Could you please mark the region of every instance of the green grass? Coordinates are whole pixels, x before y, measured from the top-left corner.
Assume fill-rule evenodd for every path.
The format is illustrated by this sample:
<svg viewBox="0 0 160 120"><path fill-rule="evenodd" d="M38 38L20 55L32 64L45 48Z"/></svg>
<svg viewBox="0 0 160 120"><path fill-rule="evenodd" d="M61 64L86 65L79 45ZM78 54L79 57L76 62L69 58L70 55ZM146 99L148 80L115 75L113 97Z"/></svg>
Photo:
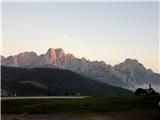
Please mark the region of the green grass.
<svg viewBox="0 0 160 120"><path fill-rule="evenodd" d="M113 96L111 97L92 97L80 99L69 99L63 100L65 99L43 100L9 100L1 101L1 109L2 113L21 113L28 112L32 114L36 114L57 113L83 113L102 112L111 112L118 111L137 110L145 110L158 109L158 103L160 99L160 96L143 96L145 97L137 96Z"/></svg>
<svg viewBox="0 0 160 120"><path fill-rule="evenodd" d="M29 82L30 84L36 87L43 88L43 89L47 89L47 86L46 85L36 81L34 81L33 80Z"/></svg>

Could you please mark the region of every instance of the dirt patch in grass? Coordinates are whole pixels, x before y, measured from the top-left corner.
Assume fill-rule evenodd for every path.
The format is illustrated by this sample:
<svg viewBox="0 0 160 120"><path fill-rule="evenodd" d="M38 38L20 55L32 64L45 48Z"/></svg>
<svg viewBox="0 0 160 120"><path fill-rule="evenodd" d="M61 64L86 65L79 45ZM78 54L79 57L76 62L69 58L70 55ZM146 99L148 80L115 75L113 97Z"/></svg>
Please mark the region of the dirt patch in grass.
<svg viewBox="0 0 160 120"><path fill-rule="evenodd" d="M144 111L130 110L132 111L119 112L115 112L99 113L77 114L63 114L59 113L53 114L39 114L35 115L31 114L2 114L1 117L2 120L160 120L160 111L158 110L150 110Z"/></svg>

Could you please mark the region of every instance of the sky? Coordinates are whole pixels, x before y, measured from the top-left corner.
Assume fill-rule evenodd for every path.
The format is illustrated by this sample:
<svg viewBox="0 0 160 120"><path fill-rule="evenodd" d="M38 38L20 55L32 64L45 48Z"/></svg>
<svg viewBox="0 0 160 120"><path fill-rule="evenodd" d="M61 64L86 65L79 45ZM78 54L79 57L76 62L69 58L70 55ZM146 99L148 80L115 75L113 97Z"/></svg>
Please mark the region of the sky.
<svg viewBox="0 0 160 120"><path fill-rule="evenodd" d="M46 52L48 48L61 48L67 53L71 53L75 56L80 58L84 57L90 60L104 61L108 64L114 65L124 61L127 58L137 59L138 61L142 63L145 67L150 68L155 72L160 73L159 67L159 61L160 57L159 52L159 6L158 2L113 2L106 2L3 2L1 6L2 8L2 55L6 56L17 54L21 52L28 51L35 51L38 55Z"/></svg>

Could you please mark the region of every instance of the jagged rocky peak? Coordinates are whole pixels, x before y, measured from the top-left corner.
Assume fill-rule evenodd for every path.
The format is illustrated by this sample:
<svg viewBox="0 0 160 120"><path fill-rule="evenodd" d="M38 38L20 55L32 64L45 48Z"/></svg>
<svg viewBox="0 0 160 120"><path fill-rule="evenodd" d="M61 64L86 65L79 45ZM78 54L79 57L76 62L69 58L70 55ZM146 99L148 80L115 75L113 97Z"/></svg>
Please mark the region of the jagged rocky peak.
<svg viewBox="0 0 160 120"><path fill-rule="evenodd" d="M63 49L62 48L58 48L54 49L55 48L49 48L46 54L47 54L49 58L58 58L66 56L65 55L65 53Z"/></svg>
<svg viewBox="0 0 160 120"><path fill-rule="evenodd" d="M41 61L42 61L43 64L53 64L56 59L56 53L54 48L49 48L45 55L44 56Z"/></svg>
<svg viewBox="0 0 160 120"><path fill-rule="evenodd" d="M132 59L128 58L126 59L125 59L124 63L131 63L140 64L136 59Z"/></svg>
<svg viewBox="0 0 160 120"><path fill-rule="evenodd" d="M99 63L103 65L107 65L106 64L105 62L101 60Z"/></svg>
<svg viewBox="0 0 160 120"><path fill-rule="evenodd" d="M65 53L63 49L61 48L57 48L56 50L55 48L56 55L58 58L66 56L65 55Z"/></svg>
<svg viewBox="0 0 160 120"><path fill-rule="evenodd" d="M6 61L2 62L7 66L13 66L11 67L19 65L18 64L18 63L16 55L12 56L8 56L10 57L6 58Z"/></svg>
<svg viewBox="0 0 160 120"><path fill-rule="evenodd" d="M133 71L131 72L136 71L146 71L147 69L142 65L144 64L142 64L138 61L135 59L131 59L127 58L125 61L119 64L114 66L115 68L120 70L123 71L128 71L129 69L130 72Z"/></svg>
<svg viewBox="0 0 160 120"><path fill-rule="evenodd" d="M49 48L47 51L47 53L50 53L55 52L55 49L53 48Z"/></svg>
<svg viewBox="0 0 160 120"><path fill-rule="evenodd" d="M70 54L71 53L67 53L65 56L66 59L74 59L75 58L74 55Z"/></svg>
<svg viewBox="0 0 160 120"><path fill-rule="evenodd" d="M145 69L144 65L139 62L138 60L134 59L129 59L127 58L124 63L128 65L129 64L131 66L137 67L137 66L142 68Z"/></svg>
<svg viewBox="0 0 160 120"><path fill-rule="evenodd" d="M82 57L81 59L82 61L86 61L88 60L84 57Z"/></svg>
<svg viewBox="0 0 160 120"><path fill-rule="evenodd" d="M137 65L141 65L142 64L135 59L132 59L128 58L126 59L121 63L117 65L114 66L123 66L121 65L125 66L129 65L130 66L135 65L133 66Z"/></svg>
<svg viewBox="0 0 160 120"><path fill-rule="evenodd" d="M36 56L38 55L34 52L24 52L17 55L17 56L23 59L29 57Z"/></svg>
<svg viewBox="0 0 160 120"><path fill-rule="evenodd" d="M56 53L54 48L49 48L46 53L46 55L50 58L55 57L56 59Z"/></svg>

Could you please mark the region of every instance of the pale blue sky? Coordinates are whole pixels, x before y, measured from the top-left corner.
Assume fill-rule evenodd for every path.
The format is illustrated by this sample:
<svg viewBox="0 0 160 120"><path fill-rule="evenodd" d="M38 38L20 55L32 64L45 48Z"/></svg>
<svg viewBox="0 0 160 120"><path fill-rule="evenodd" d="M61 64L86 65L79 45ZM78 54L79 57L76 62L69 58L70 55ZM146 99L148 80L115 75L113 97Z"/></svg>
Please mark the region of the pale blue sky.
<svg viewBox="0 0 160 120"><path fill-rule="evenodd" d="M7 2L2 4L3 36L3 49L2 54L5 56L13 55L25 51L34 51L40 54L46 52L48 48L52 47L57 48L63 48L65 52L74 54L77 57L85 57L91 60L104 60L107 64L111 64L113 65L123 61L126 58L133 58L137 59L144 64L147 68L151 68L158 73L159 63L158 43L159 9L158 2L74 2L34 2L27 3L11 2Z"/></svg>

